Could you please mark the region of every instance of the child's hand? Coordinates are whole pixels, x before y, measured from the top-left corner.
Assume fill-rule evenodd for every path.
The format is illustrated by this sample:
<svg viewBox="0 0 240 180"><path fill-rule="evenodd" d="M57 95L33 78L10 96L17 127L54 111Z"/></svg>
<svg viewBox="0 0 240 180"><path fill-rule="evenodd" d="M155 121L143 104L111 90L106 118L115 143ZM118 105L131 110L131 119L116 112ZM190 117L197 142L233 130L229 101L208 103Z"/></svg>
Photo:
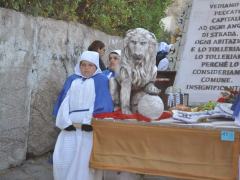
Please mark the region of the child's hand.
<svg viewBox="0 0 240 180"><path fill-rule="evenodd" d="M76 131L76 128L72 125L69 126L63 130L70 131Z"/></svg>
<svg viewBox="0 0 240 180"><path fill-rule="evenodd" d="M84 124L82 124L82 128L81 126L82 131L86 131L89 132L93 131L93 129L92 125Z"/></svg>

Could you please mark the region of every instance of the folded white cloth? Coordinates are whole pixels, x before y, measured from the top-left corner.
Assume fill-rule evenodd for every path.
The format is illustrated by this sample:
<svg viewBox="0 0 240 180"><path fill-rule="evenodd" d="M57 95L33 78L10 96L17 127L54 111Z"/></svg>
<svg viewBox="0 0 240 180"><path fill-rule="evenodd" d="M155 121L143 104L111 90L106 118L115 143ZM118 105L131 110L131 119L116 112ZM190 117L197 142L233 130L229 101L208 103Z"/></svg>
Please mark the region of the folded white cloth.
<svg viewBox="0 0 240 180"><path fill-rule="evenodd" d="M226 107L226 105L222 104L217 104L214 110L205 111L195 112L190 112L175 110L171 111L173 112L173 119L185 122L186 123L196 123L201 122L201 120L209 118L232 118L232 116L233 112L229 109L231 108Z"/></svg>

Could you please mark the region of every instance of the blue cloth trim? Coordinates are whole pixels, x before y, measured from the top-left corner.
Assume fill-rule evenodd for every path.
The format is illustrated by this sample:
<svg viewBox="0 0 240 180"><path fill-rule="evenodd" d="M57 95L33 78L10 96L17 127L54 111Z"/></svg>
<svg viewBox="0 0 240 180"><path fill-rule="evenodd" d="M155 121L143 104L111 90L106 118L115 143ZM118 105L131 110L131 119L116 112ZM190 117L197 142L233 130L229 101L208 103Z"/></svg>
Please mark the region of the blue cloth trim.
<svg viewBox="0 0 240 180"><path fill-rule="evenodd" d="M89 111L89 109L82 109L78 110L74 110L69 112L69 114L76 112L82 112Z"/></svg>
<svg viewBox="0 0 240 180"><path fill-rule="evenodd" d="M61 104L63 101L73 81L74 80L78 78L80 78L82 77L75 74L74 74L70 76L69 76L65 82L63 87L59 94L56 102L53 109L52 115L54 115L56 117Z"/></svg>
<svg viewBox="0 0 240 180"><path fill-rule="evenodd" d="M92 77L94 81L95 86L95 90L96 96L94 106L94 110L93 114L96 114L108 112L113 112L113 102L110 94L109 87L109 81L107 77L104 74L100 73ZM56 102L54 106L53 113L52 113L56 118L59 109L68 91L71 86L72 83L75 79L82 78L82 77L75 74L69 76L65 82L63 88L60 93Z"/></svg>
<svg viewBox="0 0 240 180"><path fill-rule="evenodd" d="M115 72L109 69L107 69L101 72L104 74L108 77L109 74L112 73L111 76L112 77L116 77L116 76Z"/></svg>
<svg viewBox="0 0 240 180"><path fill-rule="evenodd" d="M232 108L231 106L231 110L233 110L233 116L236 117L237 117L240 112L240 95L239 93L233 103Z"/></svg>
<svg viewBox="0 0 240 180"><path fill-rule="evenodd" d="M95 90L96 96L94 106L94 110L93 114L96 114L108 112L113 112L114 108L113 102L111 96L109 89L109 79L103 73L99 73L93 77L95 85Z"/></svg>

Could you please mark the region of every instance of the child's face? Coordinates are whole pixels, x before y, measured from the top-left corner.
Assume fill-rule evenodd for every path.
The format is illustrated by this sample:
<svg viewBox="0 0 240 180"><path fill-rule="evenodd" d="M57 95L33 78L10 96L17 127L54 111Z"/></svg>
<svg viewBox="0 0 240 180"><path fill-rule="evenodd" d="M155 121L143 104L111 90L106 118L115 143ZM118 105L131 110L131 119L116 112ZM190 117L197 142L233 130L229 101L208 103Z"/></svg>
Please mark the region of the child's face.
<svg viewBox="0 0 240 180"><path fill-rule="evenodd" d="M110 53L109 56L109 69L113 70L117 70L116 69L119 63L119 56L118 55L114 53Z"/></svg>
<svg viewBox="0 0 240 180"><path fill-rule="evenodd" d="M97 70L96 65L90 62L84 60L80 62L80 68L81 74L87 78L91 77L95 72Z"/></svg>

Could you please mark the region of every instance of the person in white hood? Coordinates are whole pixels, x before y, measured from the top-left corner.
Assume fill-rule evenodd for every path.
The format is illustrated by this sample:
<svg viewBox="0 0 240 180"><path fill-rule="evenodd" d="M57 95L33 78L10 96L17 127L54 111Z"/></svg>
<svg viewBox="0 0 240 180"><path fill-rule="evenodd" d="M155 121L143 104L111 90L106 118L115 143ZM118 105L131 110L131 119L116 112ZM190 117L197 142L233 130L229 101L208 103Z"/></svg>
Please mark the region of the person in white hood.
<svg viewBox="0 0 240 180"><path fill-rule="evenodd" d="M167 57L167 56L169 53L172 46L172 44L168 44L170 45L166 44L168 43L162 42L159 45L158 54L157 52L156 61L156 65L158 69L158 71L164 71L169 70L169 61Z"/></svg>
<svg viewBox="0 0 240 180"><path fill-rule="evenodd" d="M56 117L56 126L61 129L61 130L56 143L53 156L53 172L55 180L92 180L96 179L93 172L89 167L89 163L93 140L91 121L94 114L109 112L113 112L113 105L110 93L108 89L108 78L102 74L99 65L99 55L97 52L89 51L84 51L79 59L79 63L75 67L75 73L67 79L55 105L53 113ZM81 125L76 128L76 124Z"/></svg>
<svg viewBox="0 0 240 180"><path fill-rule="evenodd" d="M109 79L113 77L116 77L118 73L118 70L121 59L121 50L114 50L110 52L109 55L109 65L107 69L103 71L103 75L104 73Z"/></svg>

